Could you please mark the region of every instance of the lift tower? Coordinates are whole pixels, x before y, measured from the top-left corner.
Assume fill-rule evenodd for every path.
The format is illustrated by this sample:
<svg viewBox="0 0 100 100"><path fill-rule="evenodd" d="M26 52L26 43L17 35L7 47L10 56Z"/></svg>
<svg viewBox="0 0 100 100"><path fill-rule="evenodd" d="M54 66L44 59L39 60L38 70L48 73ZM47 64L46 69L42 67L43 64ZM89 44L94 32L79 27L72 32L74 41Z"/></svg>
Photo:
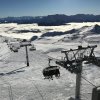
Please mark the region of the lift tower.
<svg viewBox="0 0 100 100"><path fill-rule="evenodd" d="M87 61L87 63L92 63L97 65L100 66L99 60L95 57L94 53L94 49L98 46L96 45L92 46L90 46L84 47L80 46L79 45L77 49L72 49L65 51L61 51L61 53L65 54L65 56L63 60L60 60L56 61L56 65L57 64L63 67L67 70L71 72L71 73L75 73L76 75L76 85L75 96L75 100L81 100L80 87L81 89L81 81L82 67L82 63L83 61Z"/></svg>
<svg viewBox="0 0 100 100"><path fill-rule="evenodd" d="M26 58L27 68L29 65L29 59L28 54L28 50L27 46L32 46L30 41L28 41L24 39L25 40L21 42L20 45L21 47L25 47L26 54Z"/></svg>

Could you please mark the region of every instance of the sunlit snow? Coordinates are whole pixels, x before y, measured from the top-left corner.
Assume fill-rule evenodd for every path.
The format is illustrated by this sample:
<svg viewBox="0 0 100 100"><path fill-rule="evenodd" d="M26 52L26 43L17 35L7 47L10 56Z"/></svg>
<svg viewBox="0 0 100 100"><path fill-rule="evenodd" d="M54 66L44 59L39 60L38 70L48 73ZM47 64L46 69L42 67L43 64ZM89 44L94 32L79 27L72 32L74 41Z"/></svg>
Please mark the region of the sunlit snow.
<svg viewBox="0 0 100 100"><path fill-rule="evenodd" d="M65 69L61 67L60 66L61 77L58 79L54 78L53 80L44 80L42 73L43 68L47 67L48 65L48 58L51 57L55 59L60 59L64 56L61 54L61 50L68 50L71 48L76 48L80 45L84 46L93 45L97 44L97 48L95 50L96 56L97 54L100 58L100 35L98 34L93 34L92 35L91 30L96 24L100 25L100 23L98 22L89 22L85 23L69 23L65 25L57 26L39 26L36 24L17 24L13 23L7 24L0 24L0 74L4 73L4 75L0 75L0 100L67 100L71 97L75 97L75 95L76 75L69 72ZM34 44L36 48L36 51L30 51L28 46L28 50L30 66L26 68L26 61L25 48L23 47L18 50L18 52L14 52L10 50L5 42L5 39L9 39L12 40L13 38L22 39L26 39L30 40L33 36L38 36L38 40L32 41L32 44ZM84 77L95 85L98 86L100 85L100 68L92 64L84 64L83 67L83 75ZM81 90L82 94L82 100L91 100L91 98L93 86L88 83L84 80L82 78L82 86ZM41 37L41 35L47 32L65 32L73 29L77 29L76 33L72 34L68 34L60 35L52 37L53 36L47 37ZM23 33L19 32L20 30L23 31L23 30L27 30L27 32L26 33L22 32ZM51 65L55 65L55 61L52 61ZM30 32L30 30L32 31L34 30L38 32Z"/></svg>

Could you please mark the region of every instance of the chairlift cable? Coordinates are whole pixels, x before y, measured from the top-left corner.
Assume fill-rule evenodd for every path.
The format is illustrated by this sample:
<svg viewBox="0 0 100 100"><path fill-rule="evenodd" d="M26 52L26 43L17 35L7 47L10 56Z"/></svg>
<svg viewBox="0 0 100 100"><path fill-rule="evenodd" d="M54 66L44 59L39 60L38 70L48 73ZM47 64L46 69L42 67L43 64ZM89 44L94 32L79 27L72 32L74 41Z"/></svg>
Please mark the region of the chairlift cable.
<svg viewBox="0 0 100 100"><path fill-rule="evenodd" d="M96 85L95 85L84 77L82 76L81 76L83 79L93 86L96 87Z"/></svg>

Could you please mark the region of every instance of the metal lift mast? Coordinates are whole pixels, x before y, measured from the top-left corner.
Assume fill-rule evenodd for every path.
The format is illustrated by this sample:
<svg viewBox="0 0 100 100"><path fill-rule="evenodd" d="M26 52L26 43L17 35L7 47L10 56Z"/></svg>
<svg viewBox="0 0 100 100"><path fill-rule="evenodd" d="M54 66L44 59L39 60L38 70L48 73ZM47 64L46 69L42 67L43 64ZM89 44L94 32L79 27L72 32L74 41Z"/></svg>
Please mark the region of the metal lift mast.
<svg viewBox="0 0 100 100"><path fill-rule="evenodd" d="M29 65L29 59L28 54L28 50L27 46L31 46L31 42L30 42L26 40L24 40L24 41L20 43L20 44L21 47L25 47L26 54L26 58L27 68Z"/></svg>
<svg viewBox="0 0 100 100"><path fill-rule="evenodd" d="M94 53L94 49L98 46L96 45L92 46L90 46L84 47L80 46L79 45L77 49L71 49L66 51L62 51L60 52L65 54L65 55L64 59L59 61L56 61L56 65L57 64L63 67L72 73L75 73L76 75L76 85L75 96L75 100L81 100L80 90L81 86L81 81L82 67L82 63L83 61L87 61L88 63L92 63L100 67L100 64L98 60L95 56Z"/></svg>

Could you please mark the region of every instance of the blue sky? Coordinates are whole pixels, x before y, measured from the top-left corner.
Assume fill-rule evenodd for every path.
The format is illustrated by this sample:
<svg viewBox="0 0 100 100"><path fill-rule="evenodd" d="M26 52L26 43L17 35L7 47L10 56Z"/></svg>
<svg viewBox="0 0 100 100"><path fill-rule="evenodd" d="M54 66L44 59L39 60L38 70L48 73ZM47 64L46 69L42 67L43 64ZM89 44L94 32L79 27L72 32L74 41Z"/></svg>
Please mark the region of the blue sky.
<svg viewBox="0 0 100 100"><path fill-rule="evenodd" d="M55 14L64 14L69 15L80 14L78 13L83 14L94 14L99 15L100 13L100 0L0 0L0 17L15 16L41 16Z"/></svg>

